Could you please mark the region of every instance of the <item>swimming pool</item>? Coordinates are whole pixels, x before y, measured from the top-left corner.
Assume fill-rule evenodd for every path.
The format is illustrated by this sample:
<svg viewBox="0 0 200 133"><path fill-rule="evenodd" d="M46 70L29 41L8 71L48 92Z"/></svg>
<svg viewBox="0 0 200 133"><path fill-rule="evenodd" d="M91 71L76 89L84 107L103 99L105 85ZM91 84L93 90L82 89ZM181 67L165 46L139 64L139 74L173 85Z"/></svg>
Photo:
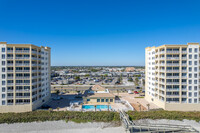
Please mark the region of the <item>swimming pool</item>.
<svg viewBox="0 0 200 133"><path fill-rule="evenodd" d="M108 109L108 105L96 105L96 107L97 111L99 109L103 110L107 110ZM93 106L95 105L82 105L82 109L91 109L91 110L96 108ZM111 106L109 104L109 109L111 109Z"/></svg>

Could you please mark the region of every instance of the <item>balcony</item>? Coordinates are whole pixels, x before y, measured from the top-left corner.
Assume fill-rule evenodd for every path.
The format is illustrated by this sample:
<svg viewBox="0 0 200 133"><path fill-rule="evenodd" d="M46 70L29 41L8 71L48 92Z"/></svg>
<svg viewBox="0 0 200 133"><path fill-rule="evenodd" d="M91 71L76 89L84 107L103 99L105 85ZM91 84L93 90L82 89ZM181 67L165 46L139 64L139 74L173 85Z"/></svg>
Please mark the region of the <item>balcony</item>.
<svg viewBox="0 0 200 133"><path fill-rule="evenodd" d="M19 73L24 72L30 72L30 70L17 70L14 72L21 72Z"/></svg>
<svg viewBox="0 0 200 133"><path fill-rule="evenodd" d="M16 89L16 92L29 92L31 90L29 89Z"/></svg>
<svg viewBox="0 0 200 133"><path fill-rule="evenodd" d="M181 64L177 63L168 63L165 65L170 66L179 66Z"/></svg>
<svg viewBox="0 0 200 133"><path fill-rule="evenodd" d="M31 51L27 50L16 50L15 53L29 53Z"/></svg>
<svg viewBox="0 0 200 133"><path fill-rule="evenodd" d="M24 99L28 98L29 100L30 96L16 96L16 98L20 98Z"/></svg>
<svg viewBox="0 0 200 133"><path fill-rule="evenodd" d="M171 95L167 94L166 96L169 97L179 97L181 95Z"/></svg>
<svg viewBox="0 0 200 133"><path fill-rule="evenodd" d="M171 85L179 85L179 82L166 82L166 84Z"/></svg>
<svg viewBox="0 0 200 133"><path fill-rule="evenodd" d="M166 78L173 79L178 79L180 77L178 76L166 76Z"/></svg>
<svg viewBox="0 0 200 133"><path fill-rule="evenodd" d="M187 51L182 51L182 54L187 54Z"/></svg>
<svg viewBox="0 0 200 133"><path fill-rule="evenodd" d="M165 90L170 91L179 91L179 88L168 88Z"/></svg>
<svg viewBox="0 0 200 133"><path fill-rule="evenodd" d="M7 53L13 53L13 50L7 50Z"/></svg>
<svg viewBox="0 0 200 133"><path fill-rule="evenodd" d="M7 63L7 66L13 66L13 63Z"/></svg>
<svg viewBox="0 0 200 133"><path fill-rule="evenodd" d="M7 79L14 79L12 78L14 77L11 76L7 77Z"/></svg>
<svg viewBox="0 0 200 133"><path fill-rule="evenodd" d="M29 66L31 64L27 63L17 63L16 66Z"/></svg>
<svg viewBox="0 0 200 133"><path fill-rule="evenodd" d="M179 101L166 101L166 103L179 103Z"/></svg>
<svg viewBox="0 0 200 133"><path fill-rule="evenodd" d="M30 79L30 76L23 76L21 77L16 77L16 79Z"/></svg>
<svg viewBox="0 0 200 133"><path fill-rule="evenodd" d="M181 78L187 78L187 76L181 76Z"/></svg>
<svg viewBox="0 0 200 133"><path fill-rule="evenodd" d="M167 57L167 60L179 60L181 58L177 57Z"/></svg>
<svg viewBox="0 0 200 133"><path fill-rule="evenodd" d="M12 61L13 57L7 57L8 61L9 60L11 59Z"/></svg>
<svg viewBox="0 0 200 133"><path fill-rule="evenodd" d="M179 70L165 70L168 72L179 72Z"/></svg>
<svg viewBox="0 0 200 133"><path fill-rule="evenodd" d="M182 57L182 60L187 60L187 57Z"/></svg>
<svg viewBox="0 0 200 133"><path fill-rule="evenodd" d="M30 85L30 83L16 83L16 85Z"/></svg>
<svg viewBox="0 0 200 133"><path fill-rule="evenodd" d="M37 54L37 51L30 51L34 54Z"/></svg>
<svg viewBox="0 0 200 133"><path fill-rule="evenodd" d="M29 60L31 58L27 57L15 57L15 59L22 60Z"/></svg>
<svg viewBox="0 0 200 133"><path fill-rule="evenodd" d="M12 70L7 70L8 73L12 73L14 71Z"/></svg>
<svg viewBox="0 0 200 133"><path fill-rule="evenodd" d="M13 96L7 96L7 99L13 99Z"/></svg>
<svg viewBox="0 0 200 133"><path fill-rule="evenodd" d="M187 66L187 63L182 63L182 66Z"/></svg>
<svg viewBox="0 0 200 133"><path fill-rule="evenodd" d="M37 60L39 58L34 57L30 58L33 60Z"/></svg>
<svg viewBox="0 0 200 133"><path fill-rule="evenodd" d="M165 53L175 54L179 54L179 51L168 51Z"/></svg>
<svg viewBox="0 0 200 133"><path fill-rule="evenodd" d="M15 84L11 83L7 83L8 86L13 86Z"/></svg>

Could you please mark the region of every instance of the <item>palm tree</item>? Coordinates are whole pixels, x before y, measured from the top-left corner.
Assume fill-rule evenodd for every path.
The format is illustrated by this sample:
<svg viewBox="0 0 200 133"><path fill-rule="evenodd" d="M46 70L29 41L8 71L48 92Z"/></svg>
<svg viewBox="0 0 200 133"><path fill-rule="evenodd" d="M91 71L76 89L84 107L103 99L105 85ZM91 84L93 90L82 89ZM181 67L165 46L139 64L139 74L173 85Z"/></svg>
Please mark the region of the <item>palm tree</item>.
<svg viewBox="0 0 200 133"><path fill-rule="evenodd" d="M96 107L98 106L94 105L95 109L95 113L96 111Z"/></svg>
<svg viewBox="0 0 200 133"><path fill-rule="evenodd" d="M148 109L149 112L150 106L149 102L147 105Z"/></svg>
<svg viewBox="0 0 200 133"><path fill-rule="evenodd" d="M119 97L119 90L117 88L117 94Z"/></svg>
<svg viewBox="0 0 200 133"><path fill-rule="evenodd" d="M109 112L109 102L107 106L108 110Z"/></svg>

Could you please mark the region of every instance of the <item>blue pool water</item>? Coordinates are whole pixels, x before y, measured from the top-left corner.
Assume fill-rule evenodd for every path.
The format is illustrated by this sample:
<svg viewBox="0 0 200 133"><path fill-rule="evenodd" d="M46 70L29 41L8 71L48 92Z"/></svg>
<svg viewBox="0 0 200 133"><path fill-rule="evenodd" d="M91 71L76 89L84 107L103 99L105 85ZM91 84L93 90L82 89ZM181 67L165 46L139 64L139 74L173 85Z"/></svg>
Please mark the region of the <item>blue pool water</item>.
<svg viewBox="0 0 200 133"><path fill-rule="evenodd" d="M104 110L108 109L108 106L106 105L96 105L96 109L99 109ZM94 105L82 105L82 109L95 109ZM111 106L109 104L109 109L111 109Z"/></svg>

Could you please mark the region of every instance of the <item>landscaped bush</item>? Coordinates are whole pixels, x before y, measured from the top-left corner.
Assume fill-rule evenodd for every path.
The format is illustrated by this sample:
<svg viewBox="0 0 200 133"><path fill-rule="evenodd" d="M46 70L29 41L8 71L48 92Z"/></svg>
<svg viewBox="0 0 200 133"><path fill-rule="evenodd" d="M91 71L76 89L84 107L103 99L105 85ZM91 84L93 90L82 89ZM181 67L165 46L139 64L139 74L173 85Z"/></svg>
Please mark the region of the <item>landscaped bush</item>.
<svg viewBox="0 0 200 133"><path fill-rule="evenodd" d="M25 122L44 121L48 121L61 120L79 122L116 122L120 121L119 114L120 113L114 112L103 111L101 112L84 112L66 111L32 111L34 112L18 113L4 113L0 114L0 124L3 123L20 123Z"/></svg>
<svg viewBox="0 0 200 133"><path fill-rule="evenodd" d="M188 112L172 111L167 111L162 110L158 111L153 111L143 112L129 111L128 114L131 120L148 119L162 119L179 120L187 119L190 120L194 120L198 122L200 121L200 112Z"/></svg>

